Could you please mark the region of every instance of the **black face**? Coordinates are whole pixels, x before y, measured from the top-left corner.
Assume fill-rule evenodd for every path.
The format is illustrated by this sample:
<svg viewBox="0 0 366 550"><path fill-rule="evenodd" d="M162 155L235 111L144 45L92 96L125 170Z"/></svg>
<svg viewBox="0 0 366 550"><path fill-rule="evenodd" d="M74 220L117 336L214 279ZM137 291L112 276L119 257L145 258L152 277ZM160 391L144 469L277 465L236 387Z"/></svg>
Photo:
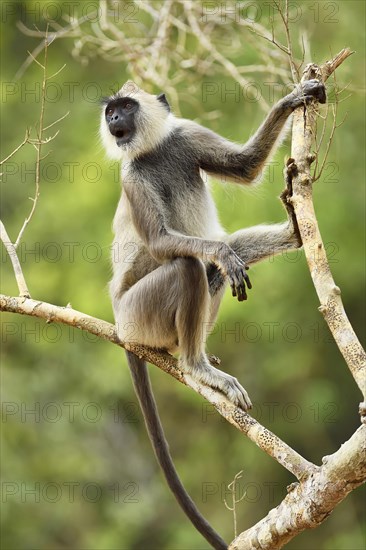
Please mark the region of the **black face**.
<svg viewBox="0 0 366 550"><path fill-rule="evenodd" d="M130 142L134 136L135 130L135 115L139 108L139 103L135 100L129 97L123 97L109 100L108 99L105 111L105 120L112 135L116 137L116 142L119 147Z"/></svg>

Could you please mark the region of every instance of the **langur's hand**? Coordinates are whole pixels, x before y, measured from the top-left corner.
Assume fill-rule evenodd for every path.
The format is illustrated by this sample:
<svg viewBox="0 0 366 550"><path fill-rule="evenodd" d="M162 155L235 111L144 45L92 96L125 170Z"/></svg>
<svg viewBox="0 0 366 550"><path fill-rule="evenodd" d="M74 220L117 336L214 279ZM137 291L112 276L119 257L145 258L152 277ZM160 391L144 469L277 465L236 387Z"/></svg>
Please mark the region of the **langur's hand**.
<svg viewBox="0 0 366 550"><path fill-rule="evenodd" d="M326 91L325 87L323 83L316 79L311 79L297 85L294 91L283 99L286 103L286 99L292 109L294 109L301 105L308 104L315 99L319 101L319 103L326 103Z"/></svg>
<svg viewBox="0 0 366 550"><path fill-rule="evenodd" d="M220 253L215 260L215 263L223 274L223 275L228 277L232 291L232 295L238 299L238 301L243 301L247 299L246 286L251 290L252 287L245 264L231 248L228 244L223 243Z"/></svg>

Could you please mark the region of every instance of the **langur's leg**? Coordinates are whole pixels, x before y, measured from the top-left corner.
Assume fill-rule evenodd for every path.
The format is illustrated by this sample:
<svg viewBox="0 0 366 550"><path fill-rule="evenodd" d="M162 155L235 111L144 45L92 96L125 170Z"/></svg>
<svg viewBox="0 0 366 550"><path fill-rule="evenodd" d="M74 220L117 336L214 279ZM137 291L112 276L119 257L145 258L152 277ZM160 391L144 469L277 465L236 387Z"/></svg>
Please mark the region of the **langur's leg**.
<svg viewBox="0 0 366 550"><path fill-rule="evenodd" d="M288 223L283 224L269 225L260 225L238 231L228 237L227 242L240 258L244 261L246 265L249 265L287 250L293 250L301 246L297 237Z"/></svg>
<svg viewBox="0 0 366 550"><path fill-rule="evenodd" d="M172 352L179 348L180 354L180 368L195 379L221 391L235 404L248 408L251 404L246 392L235 378L211 366L205 354L205 341L207 328L210 318L211 300L205 268L200 260L190 257L188 258L178 258L161 266L133 285L114 305L118 334L122 341L137 343L156 348L162 348Z"/></svg>
<svg viewBox="0 0 366 550"><path fill-rule="evenodd" d="M291 175L288 167L285 174L287 182L287 186L280 197L286 209L288 217L288 221L282 224L268 225L260 225L238 231L228 237L227 242L244 262L248 264L254 263L287 250L292 250L301 247L302 243L294 210L291 202L292 190Z"/></svg>

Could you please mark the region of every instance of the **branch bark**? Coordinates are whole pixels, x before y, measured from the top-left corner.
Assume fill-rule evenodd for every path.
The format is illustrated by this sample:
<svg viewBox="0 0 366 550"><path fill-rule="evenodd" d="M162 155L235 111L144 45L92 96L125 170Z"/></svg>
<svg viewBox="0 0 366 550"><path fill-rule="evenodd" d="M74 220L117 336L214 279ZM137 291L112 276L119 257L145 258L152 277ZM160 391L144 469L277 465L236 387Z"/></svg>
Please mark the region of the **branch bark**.
<svg viewBox="0 0 366 550"><path fill-rule="evenodd" d="M288 494L280 505L270 511L267 516L251 528L239 535L229 546L229 550L276 550L281 548L294 537L306 529L317 527L328 517L333 510L348 494L362 483L366 476L366 463L365 459L366 443L366 426L362 424L347 442L343 444L337 452L332 455L323 458L323 466L306 480L295 486L291 485Z"/></svg>

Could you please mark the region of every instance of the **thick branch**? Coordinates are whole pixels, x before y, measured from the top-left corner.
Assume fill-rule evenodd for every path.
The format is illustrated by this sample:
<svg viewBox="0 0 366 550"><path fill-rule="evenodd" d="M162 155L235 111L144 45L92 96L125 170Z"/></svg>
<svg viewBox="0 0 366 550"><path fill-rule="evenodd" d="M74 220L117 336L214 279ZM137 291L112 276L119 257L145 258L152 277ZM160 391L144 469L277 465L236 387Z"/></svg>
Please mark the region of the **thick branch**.
<svg viewBox="0 0 366 550"><path fill-rule="evenodd" d="M318 526L347 495L351 491L363 482L366 476L365 452L366 448L366 426L362 425L351 438L333 455L323 460L324 465L290 491L287 496L278 507L270 511L267 516L251 528L239 535L230 546L230 550L275 550L281 548L295 536L304 530ZM365 354L344 311L339 289L335 284L331 274L317 222L312 201L312 181L310 166L313 159L311 152L312 139L315 134L316 109L310 108L300 108L294 113L292 141L292 158L289 164L293 190L291 201L294 206L308 264L315 287L321 303L320 309L332 332L336 342L361 390L365 388ZM344 49L332 60L319 67L312 64L305 69L303 79L316 78L326 80L335 69L352 53L349 49Z"/></svg>
<svg viewBox="0 0 366 550"><path fill-rule="evenodd" d="M68 307L61 307L23 297L11 297L0 295L0 310L15 313L33 316L44 319L49 322L53 321L63 323L86 331L127 349L166 372L182 383L188 386L201 395L212 404L223 417L243 433L265 452L274 458L283 466L299 479L304 479L316 471L317 467L305 459L275 435L260 424L248 414L228 401L221 393L199 383L190 376L183 374L177 366L177 360L165 351L156 350L137 344L124 345L118 338L115 326L105 321L90 316Z"/></svg>
<svg viewBox="0 0 366 550"><path fill-rule="evenodd" d="M292 199L302 239L306 257L315 288L321 304L319 308L325 319L342 354L349 367L354 378L365 398L366 372L366 355L346 315L341 298L341 291L335 283L330 270L324 246L318 226L312 200L312 180L310 166L313 159L311 152L312 141L315 131L316 110L310 107L306 109L305 116L303 108L299 108L294 114L292 136L292 154L296 167L293 171L293 195ZM315 65L307 65L303 79L323 76L325 80L352 52L348 49L344 49L332 60L326 63L320 68Z"/></svg>
<svg viewBox="0 0 366 550"><path fill-rule="evenodd" d="M328 517L333 510L347 495L364 481L366 476L366 463L365 459L366 443L366 426L362 425L353 435L336 453L323 459L323 466L306 480L295 486L290 486L290 491L280 505L270 511L267 516L251 528L239 535L229 546L229 550L276 550L281 548L294 537L306 529L317 527Z"/></svg>

